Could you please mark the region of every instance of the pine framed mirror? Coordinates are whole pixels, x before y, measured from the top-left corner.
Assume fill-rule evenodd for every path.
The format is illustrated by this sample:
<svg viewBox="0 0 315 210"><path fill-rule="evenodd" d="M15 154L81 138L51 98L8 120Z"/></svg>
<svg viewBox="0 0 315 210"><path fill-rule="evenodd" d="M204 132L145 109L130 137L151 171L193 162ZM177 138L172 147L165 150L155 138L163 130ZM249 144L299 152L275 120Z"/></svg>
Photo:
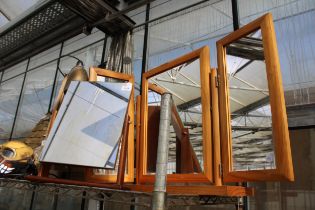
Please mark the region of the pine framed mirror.
<svg viewBox="0 0 315 210"><path fill-rule="evenodd" d="M126 163L124 179L124 182L134 182L134 107L135 109L134 100L134 90L132 86L132 88L128 109L129 122L127 146ZM119 82L119 83L126 82L130 83L134 86L134 79L133 75L123 74L125 73L120 73L109 70L99 68L91 67L90 70L90 74L89 81L92 82L98 81ZM93 182L114 183L117 181L117 177L118 169L120 164L119 159L118 157L113 169L93 168L86 168L86 181ZM120 151L121 145L118 149L117 156L120 156L121 149Z"/></svg>
<svg viewBox="0 0 315 210"><path fill-rule="evenodd" d="M217 42L218 64L219 94L220 120L223 178L224 182L255 181L280 181L284 180L293 181L294 178L289 135L283 88L276 39L273 22L271 14L267 14L223 38Z"/></svg>
<svg viewBox="0 0 315 210"><path fill-rule="evenodd" d="M208 47L203 47L148 71L143 74L141 104L141 128L138 163L137 170L139 170L138 177L138 183L154 183L157 152L160 103L161 95L165 92L171 93L173 98L172 116L170 128L168 173L167 178L168 183L179 182L200 182L213 183L211 128L210 97L210 83L209 79L210 69L210 55Z"/></svg>

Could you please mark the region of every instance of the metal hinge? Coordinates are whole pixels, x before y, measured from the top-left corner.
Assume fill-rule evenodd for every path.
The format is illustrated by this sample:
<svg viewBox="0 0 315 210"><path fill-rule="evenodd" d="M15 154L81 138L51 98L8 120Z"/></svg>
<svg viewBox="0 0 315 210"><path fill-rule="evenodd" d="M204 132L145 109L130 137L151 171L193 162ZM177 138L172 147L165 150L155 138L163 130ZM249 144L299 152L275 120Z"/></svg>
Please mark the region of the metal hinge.
<svg viewBox="0 0 315 210"><path fill-rule="evenodd" d="M221 162L219 165L219 174L222 179L223 176L223 168Z"/></svg>
<svg viewBox="0 0 315 210"><path fill-rule="evenodd" d="M219 87L220 83L220 79L218 75L216 76L215 77L216 87Z"/></svg>

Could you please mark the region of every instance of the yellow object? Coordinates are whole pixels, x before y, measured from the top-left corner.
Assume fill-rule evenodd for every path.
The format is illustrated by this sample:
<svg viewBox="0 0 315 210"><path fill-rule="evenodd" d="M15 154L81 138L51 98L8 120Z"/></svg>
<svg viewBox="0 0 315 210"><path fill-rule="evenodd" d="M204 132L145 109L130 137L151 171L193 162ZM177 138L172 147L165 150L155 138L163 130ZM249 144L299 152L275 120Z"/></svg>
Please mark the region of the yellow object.
<svg viewBox="0 0 315 210"><path fill-rule="evenodd" d="M24 143L19 141L9 141L1 145L0 146L0 154L3 159L11 161L15 161L26 162L32 157L34 153L32 148L28 146Z"/></svg>

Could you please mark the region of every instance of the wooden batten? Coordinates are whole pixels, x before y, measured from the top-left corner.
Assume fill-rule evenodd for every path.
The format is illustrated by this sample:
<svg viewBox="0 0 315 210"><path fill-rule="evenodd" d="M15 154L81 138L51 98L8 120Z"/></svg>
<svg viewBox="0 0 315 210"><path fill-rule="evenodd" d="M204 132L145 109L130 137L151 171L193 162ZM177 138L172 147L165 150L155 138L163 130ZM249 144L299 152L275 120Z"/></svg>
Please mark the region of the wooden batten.
<svg viewBox="0 0 315 210"><path fill-rule="evenodd" d="M213 167L214 179L214 184L217 186L221 186L222 184L221 164L221 154L220 137L220 133L219 112L218 92L218 88L216 82L217 74L217 70L215 69L211 69L210 79L211 93L212 120L212 124L213 152L214 150L213 158L214 164L213 162L214 168Z"/></svg>

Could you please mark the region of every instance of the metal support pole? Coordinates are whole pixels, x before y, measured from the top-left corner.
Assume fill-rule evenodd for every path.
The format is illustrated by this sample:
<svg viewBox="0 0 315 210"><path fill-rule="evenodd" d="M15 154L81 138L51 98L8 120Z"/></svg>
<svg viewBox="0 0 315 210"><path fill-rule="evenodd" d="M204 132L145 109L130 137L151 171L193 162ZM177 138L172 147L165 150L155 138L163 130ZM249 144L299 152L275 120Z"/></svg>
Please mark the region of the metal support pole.
<svg viewBox="0 0 315 210"><path fill-rule="evenodd" d="M3 77L5 70L3 71L2 72L0 79L0 85L2 83Z"/></svg>
<svg viewBox="0 0 315 210"><path fill-rule="evenodd" d="M56 89L57 83L57 77L59 69L60 62L62 55L63 48L64 42L62 42L60 47L59 56L57 62L56 71L54 77L53 85L52 90L50 97L48 108L47 112L51 112L50 111L52 108L53 103L54 93Z"/></svg>
<svg viewBox="0 0 315 210"><path fill-rule="evenodd" d="M36 185L33 186L33 187L31 199L30 206L29 210L33 210L34 202L36 194L35 193L36 189Z"/></svg>
<svg viewBox="0 0 315 210"><path fill-rule="evenodd" d="M233 21L233 25L234 31L239 29L240 23L239 25L239 20L238 5L238 0L231 0L232 2L232 9Z"/></svg>
<svg viewBox="0 0 315 210"><path fill-rule="evenodd" d="M148 41L148 32L149 34L148 25L150 24L146 23L144 29L144 42L143 46L142 63L141 77L140 86L140 96L142 93L142 76L145 71L146 71L147 61L147 51L148 45L147 47ZM148 3L146 7L146 17L145 21L147 22L149 21L150 11L150 3Z"/></svg>
<svg viewBox="0 0 315 210"><path fill-rule="evenodd" d="M247 196L244 196L243 199L243 210L249 210L249 201ZM246 182L244 182L243 185L243 187L248 187L248 183Z"/></svg>
<svg viewBox="0 0 315 210"><path fill-rule="evenodd" d="M102 56L101 60L101 64L102 66L105 61L105 57L107 44L108 35L106 33L105 36L103 45Z"/></svg>
<svg viewBox="0 0 315 210"><path fill-rule="evenodd" d="M83 191L82 195L81 204L81 210L85 210L86 202L86 195L87 195L86 191Z"/></svg>
<svg viewBox="0 0 315 210"><path fill-rule="evenodd" d="M60 189L57 189L55 194L53 195L52 206L52 210L57 210L58 204L59 194L58 196L59 190Z"/></svg>
<svg viewBox="0 0 315 210"><path fill-rule="evenodd" d="M158 145L157 154L156 171L154 188L152 202L152 206L151 204L153 210L166 210L166 186L167 170L169 143L169 138L171 118L172 103L173 103L172 99L172 95L169 93L164 93L161 98L161 104L160 119L159 130Z"/></svg>
<svg viewBox="0 0 315 210"><path fill-rule="evenodd" d="M29 68L30 58L28 58L26 69L24 73L24 76L20 92L18 100L17 107L15 113L11 130L10 137L9 139L12 140L13 135L16 122L18 113L19 112L19 108L21 103L24 88L28 69Z"/></svg>

